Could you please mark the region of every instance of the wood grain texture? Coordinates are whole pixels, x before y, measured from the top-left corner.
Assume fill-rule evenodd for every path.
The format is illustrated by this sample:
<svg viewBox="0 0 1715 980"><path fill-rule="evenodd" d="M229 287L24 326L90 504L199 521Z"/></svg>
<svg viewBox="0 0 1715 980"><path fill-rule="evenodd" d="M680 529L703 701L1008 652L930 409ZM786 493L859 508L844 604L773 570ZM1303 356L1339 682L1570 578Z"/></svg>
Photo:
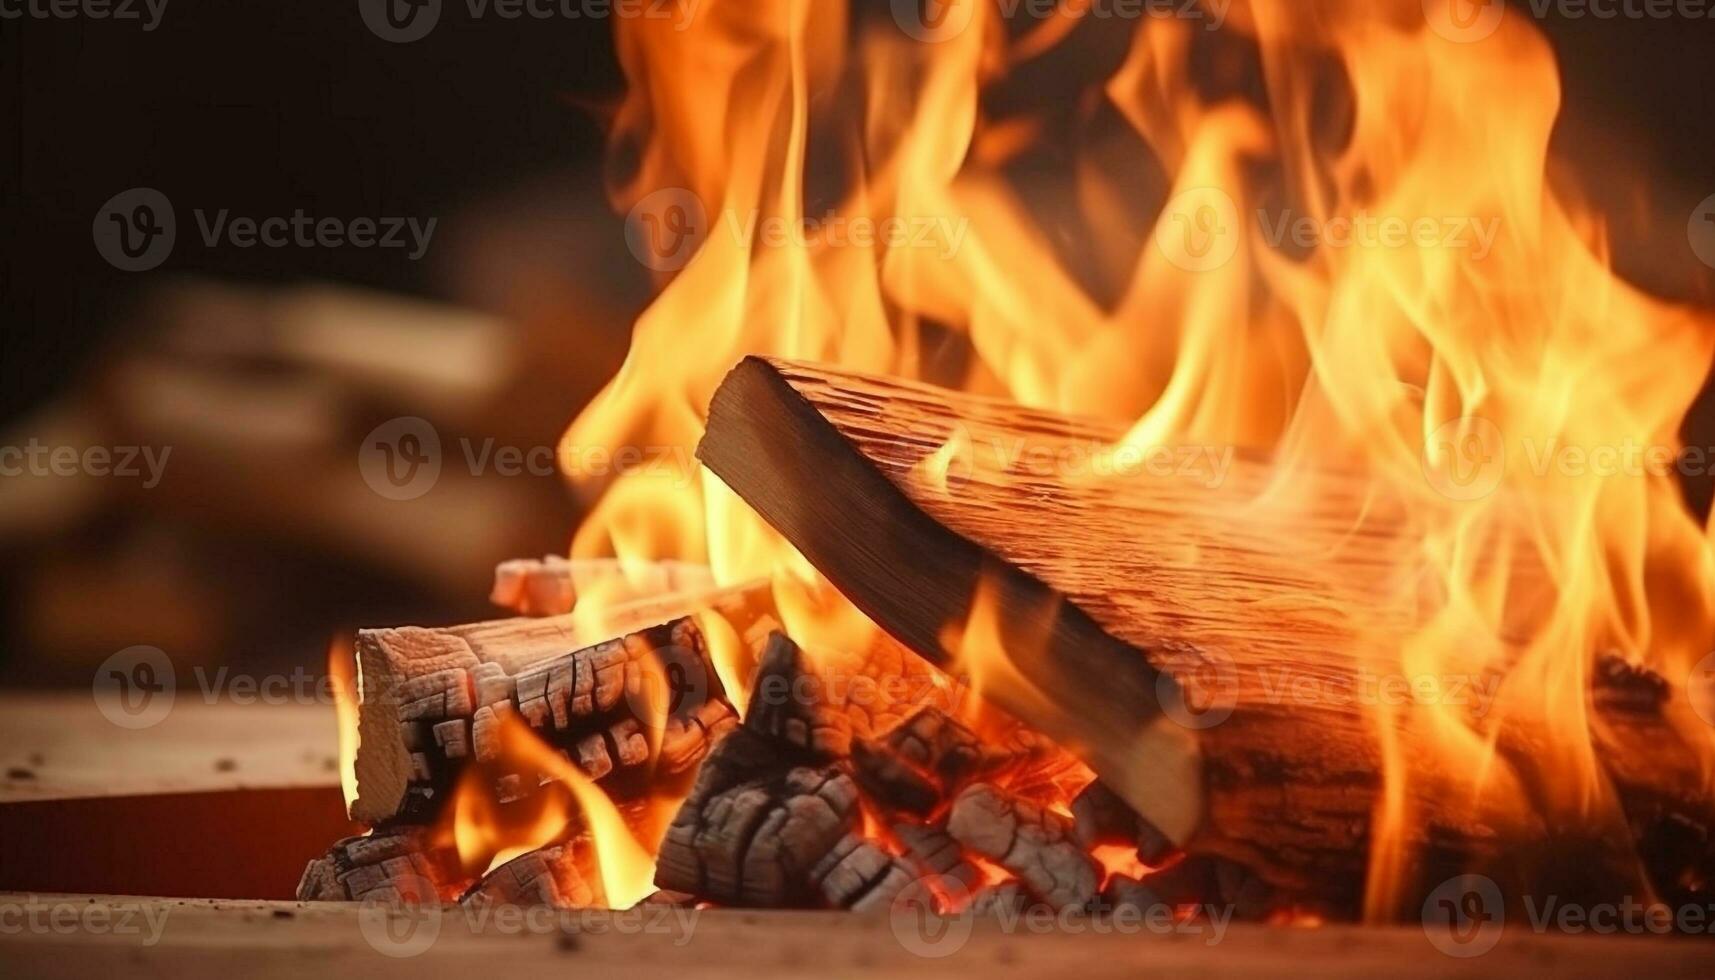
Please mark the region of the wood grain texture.
<svg viewBox="0 0 1715 980"><path fill-rule="evenodd" d="M355 644L360 670L359 746L356 759L357 797L350 808L353 819L372 825L397 816L406 807L409 787L426 782L423 770L429 759L465 758L481 747L472 745L483 708L498 701L515 704L518 679L544 662L689 615L707 612L725 617L740 638L758 645L776 625L768 583L752 583L728 588L648 596L614 604L597 616L576 613L542 618L516 618L441 628L407 627L359 631ZM603 677L619 681L624 664L607 664L606 652L589 651L604 663Z"/></svg>
<svg viewBox="0 0 1715 980"><path fill-rule="evenodd" d="M322 976L360 976L373 980L467 980L474 976L708 977L753 980L806 976L853 977L1132 978L1147 975L1275 978L1288 963L1321 978L1542 976L1573 978L1626 976L1705 977L1715 963L1715 950L1703 939L1539 935L1510 923L1499 943L1485 955L1462 959L1440 955L1420 927L1284 929L1233 924L1217 937L1211 929L1173 934L1007 929L979 922L949 956L921 956L899 940L889 916L828 913L664 910L647 913L586 913L572 919L572 930L502 928L494 917L482 928L455 910L444 915L433 941L418 956L385 956L366 943L359 905L274 902L169 902L108 897L0 895L0 907L28 910L75 907L129 915L135 934L40 930L0 936L0 970L6 977L92 979L139 975L205 980L232 977L295 980L309 971ZM150 917L162 924L159 934L149 932Z"/></svg>
<svg viewBox="0 0 1715 980"><path fill-rule="evenodd" d="M117 727L102 714L90 693L0 694L0 803L273 788L335 788L339 787L337 727L331 704L206 704L197 688L177 692L171 711L156 725L136 730Z"/></svg>
<svg viewBox="0 0 1715 980"><path fill-rule="evenodd" d="M1255 867L1272 885L1348 912L1362 900L1374 820L1385 801L1399 817L1404 842L1424 863L1405 876L1529 861L1505 843L1543 841L1547 830L1507 752L1529 752L1533 740L1504 733L1497 758L1481 766L1443 748L1449 715L1418 704L1377 704L1365 685L1402 675L1401 649L1436 593L1420 562L1413 514L1366 496L1363 484L1323 473L1297 498L1264 461L1205 447L1171 447L1116 460L1096 452L1126 435L1111 425L920 385L783 361L748 358L733 371L714 398L699 457L879 624L935 663L954 662L943 629L963 616L979 581L999 582L1006 636L1047 636L1046 651L1009 649L1018 677L984 681L995 702L1076 750L1126 800L1180 844ZM1480 683L1495 657L1475 645L1438 663L1437 674ZM1384 784L1384 745L1397 750L1392 782ZM1520 606L1541 600L1532 581L1521 579ZM1595 852L1623 863L1624 842ZM1030 616L1065 599L1046 622ZM1598 839L1616 829L1605 823L1589 830Z"/></svg>

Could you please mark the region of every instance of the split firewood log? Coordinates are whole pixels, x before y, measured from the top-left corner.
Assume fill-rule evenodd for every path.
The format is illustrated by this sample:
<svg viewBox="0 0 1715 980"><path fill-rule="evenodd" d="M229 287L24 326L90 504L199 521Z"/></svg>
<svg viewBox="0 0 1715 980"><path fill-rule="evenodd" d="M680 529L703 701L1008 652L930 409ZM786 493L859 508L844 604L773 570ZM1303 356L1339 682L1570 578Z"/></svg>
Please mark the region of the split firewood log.
<svg viewBox="0 0 1715 980"><path fill-rule="evenodd" d="M1354 915L1362 903L1383 787L1394 787L1392 833L1414 861L1401 877L1431 885L1450 871L1482 870L1508 882L1528 877L1519 862L1562 864L1569 853L1606 868L1620 891L1647 889L1628 865L1627 828L1599 818L1571 830L1546 824L1528 759L1540 741L1520 723L1497 730L1493 760L1476 768L1442 750L1444 720L1431 711L1376 711L1355 695L1363 678L1398 671L1397 651L1421 616L1422 578L1405 518L1330 477L1318 498L1295 511L1290 530L1254 504L1276 478L1267 461L1235 457L1229 471L1132 472L1099 478L1057 464L1123 441L1121 427L921 385L782 361L748 357L715 394L698 456L878 625L937 666L957 670L960 651L949 632L986 598L1001 636L1041 639L1007 647L1008 668L984 679L983 696L1074 752L1174 847L1251 866L1266 882L1334 915ZM1628 713L1594 702L1591 735L1621 801L1654 800L1706 827L1714 810L1703 747L1692 741L1683 703ZM1481 682L1485 667L1454 662L1449 669ZM1305 685L1328 696L1306 699L1278 695ZM1522 588L1519 603L1533 606L1545 597ZM1352 514L1367 514L1362 533L1354 533Z"/></svg>
<svg viewBox="0 0 1715 980"><path fill-rule="evenodd" d="M538 617L561 615L572 612L579 596L592 595L607 603L634 601L655 596L713 591L717 585L708 566L676 561L631 562L612 559L569 559L555 554L538 559L515 559L497 564L490 601L521 616Z"/></svg>
<svg viewBox="0 0 1715 980"><path fill-rule="evenodd" d="M525 618L435 629L413 627L360 631L355 644L360 665L360 743L356 759L357 796L351 807L352 818L373 824L406 813L425 815L461 769L472 760L491 761L498 752L499 715L514 712L596 778L655 762L669 772L685 772L702 757L714 734L737 722L697 616L722 618L724 631L748 649L760 649L763 638L777 626L766 582L727 589L641 598L609 607L592 620L581 613L538 619Z"/></svg>

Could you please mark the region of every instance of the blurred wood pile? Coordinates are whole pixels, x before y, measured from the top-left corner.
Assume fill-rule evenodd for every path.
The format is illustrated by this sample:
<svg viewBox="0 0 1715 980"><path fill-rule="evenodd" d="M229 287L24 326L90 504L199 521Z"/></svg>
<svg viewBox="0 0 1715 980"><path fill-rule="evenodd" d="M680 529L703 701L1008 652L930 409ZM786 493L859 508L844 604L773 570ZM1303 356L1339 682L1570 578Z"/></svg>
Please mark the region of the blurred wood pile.
<svg viewBox="0 0 1715 980"><path fill-rule="evenodd" d="M160 646L179 663L303 663L305 650L322 651L332 630L361 622L412 620L457 621L481 614L491 568L509 556L563 551L576 515L563 481L544 471L564 426L615 368L624 344L623 316L592 304L586 330L525 316L525 323L412 299L326 286L265 288L187 280L145 295L118 343L97 357L78 388L0 435L0 446L147 447L167 459L155 486L139 458L139 476L30 472L0 481L0 566L8 583L12 644L0 677L14 682L87 684L90 668L115 651L138 643ZM359 446L376 427L400 416L425 418L440 436L443 466L437 483L416 500L391 500L367 486L359 468ZM468 462L496 446L538 451L538 472L509 476ZM574 357L573 342L593 337L589 349Z"/></svg>

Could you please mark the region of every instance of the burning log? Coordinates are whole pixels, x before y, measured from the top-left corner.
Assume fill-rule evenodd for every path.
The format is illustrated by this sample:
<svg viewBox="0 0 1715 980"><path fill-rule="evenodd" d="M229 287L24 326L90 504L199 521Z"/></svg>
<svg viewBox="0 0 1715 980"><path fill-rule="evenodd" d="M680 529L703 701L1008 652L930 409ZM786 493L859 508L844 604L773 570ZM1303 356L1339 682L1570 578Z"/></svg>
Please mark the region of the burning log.
<svg viewBox="0 0 1715 980"><path fill-rule="evenodd" d="M801 649L782 632L771 634L757 670L745 725L759 734L785 741L813 754L826 758L844 757L851 752L852 722L848 715L823 698L816 697L804 682L813 676Z"/></svg>
<svg viewBox="0 0 1715 980"><path fill-rule="evenodd" d="M905 864L884 850L854 834L848 834L811 869L809 878L817 883L821 896L828 907L863 913L872 913L889 909L893 901L917 879Z"/></svg>
<svg viewBox="0 0 1715 980"><path fill-rule="evenodd" d="M536 619L516 619L439 629L407 628L361 631L356 643L361 669L357 795L351 806L352 818L375 824L425 805L468 761L493 759L500 714L515 712L597 778L649 761L647 730L660 729L659 761L668 772L683 772L701 758L715 735L737 721L694 617L707 614L724 618L741 641L754 648L775 624L767 585L759 584L723 590L642 598L612 606L593 626L576 615Z"/></svg>
<svg viewBox="0 0 1715 980"><path fill-rule="evenodd" d="M1228 472L1084 478L1055 469L1052 463L1122 442L1120 428L919 385L750 357L733 370L714 397L699 457L880 626L936 665L957 670L960 652L945 630L987 603L999 635L1041 639L1007 647L1008 667L985 679L983 696L1074 752L1172 846L1249 865L1270 885L1335 914L1354 914L1361 900L1385 767L1383 728L1395 749L1399 841L1423 862L1413 873L1482 869L1511 880L1512 841L1542 842L1550 836L1514 761L1530 754L1530 740L1506 733L1477 793L1472 769L1447 758L1429 712L1395 711L1386 723L1354 695L1362 678L1398 669L1389 658L1415 622L1419 592L1411 543L1387 532L1396 516L1371 507L1364 534L1353 534L1351 514L1362 512L1331 477L1322 498L1298 513L1290 534L1247 510L1274 476L1266 463L1234 458ZM1707 786L1694 773L1639 763L1662 752L1620 752L1621 783L1709 810ZM1597 721L1597 746L1639 726ZM1305 687L1331 696L1303 699L1277 694ZM1618 867L1625 859L1610 846L1601 859ZM1595 827L1590 839L1609 837L1613 828ZM1615 885L1636 886L1618 869ZM1678 753L1693 769L1697 753Z"/></svg>
<svg viewBox="0 0 1715 980"><path fill-rule="evenodd" d="M585 840L575 840L533 851L513 859L488 874L459 901L465 905L532 906L548 906L558 908L601 908L604 900L600 876L586 859L588 848L579 846Z"/></svg>
<svg viewBox="0 0 1715 980"><path fill-rule="evenodd" d="M1173 844L1158 830L1098 780L1093 782L1074 799L1071 808L1074 820L1073 835L1087 849L1105 845L1121 845L1135 848L1138 860L1153 866L1160 866L1172 854Z"/></svg>
<svg viewBox="0 0 1715 980"><path fill-rule="evenodd" d="M1192 857L1140 878L1123 875L1114 875L1104 888L1100 901L1102 908L1109 911L1128 908L1147 914L1174 913L1187 907L1216 907L1227 910L1240 921L1258 921L1270 912L1268 889L1261 881L1239 865L1216 858Z"/></svg>
<svg viewBox="0 0 1715 980"><path fill-rule="evenodd" d="M663 889L687 892L724 904L754 907L799 907L816 905L823 881L839 864L824 864L858 824L858 791L850 777L834 767L822 765L791 746L741 727L724 738L703 764L691 794L669 827L658 856L656 884Z"/></svg>
<svg viewBox="0 0 1715 980"><path fill-rule="evenodd" d="M968 788L954 801L946 823L946 833L972 851L1013 873L1033 898L1057 910L1084 907L1095 898L1101 883L1101 870L1071 836L1071 821L1060 815L1006 795L991 786L979 783Z"/></svg>
<svg viewBox="0 0 1715 980"><path fill-rule="evenodd" d="M426 882L443 897L454 896L469 887L471 881L462 873L456 852L452 848L435 844L432 833L423 827L400 826L338 841L325 856L309 862L295 894L300 901L401 901L403 897L415 897Z"/></svg>
<svg viewBox="0 0 1715 980"><path fill-rule="evenodd" d="M985 744L970 730L935 707L924 707L878 740L861 740L854 746L853 759L858 779L868 793L892 809L926 818L969 782L991 772L1024 765L1047 747L1024 738L1011 745Z"/></svg>

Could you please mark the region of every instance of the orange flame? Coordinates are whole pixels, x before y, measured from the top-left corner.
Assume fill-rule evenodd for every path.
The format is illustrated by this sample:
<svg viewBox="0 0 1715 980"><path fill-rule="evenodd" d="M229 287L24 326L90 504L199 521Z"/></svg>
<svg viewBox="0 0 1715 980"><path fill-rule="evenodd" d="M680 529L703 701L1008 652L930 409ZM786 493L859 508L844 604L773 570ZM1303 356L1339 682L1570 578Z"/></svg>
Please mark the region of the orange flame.
<svg viewBox="0 0 1715 980"><path fill-rule="evenodd" d="M627 364L565 434L565 446L694 446L713 389L739 355L765 352L944 383L1129 425L1126 445L1235 447L1273 455L1275 478L1252 509L1290 529L1308 507L1346 498L1355 539L1383 512L1403 520L1412 551L1391 574L1419 601L1420 621L1384 668L1406 675L1505 676L1487 718L1448 704L1428 708L1446 752L1483 788L1501 724L1531 724L1548 737L1538 766L1569 816L1609 805L1584 725L1593 658L1613 650L1681 684L1715 627L1715 552L1673 479L1679 426L1711 367L1715 317L1648 296L1611 273L1602 224L1549 178L1549 139L1562 93L1546 39L1518 17L1501 18L1484 38L1429 17L1421 0L1237 0L1218 40L1245 40L1255 65L1210 56L1207 24L1183 18L1142 17L1117 68L1041 100L1021 97L1067 47L1091 42L1069 15L1012 38L993 5L959 0L927 41L883 14L858 18L839 0L716 1L680 21L620 20L619 52L630 86L612 138L637 164L613 195L637 225L696 233L637 323ZM705 561L725 583L772 575L783 604L810 625L834 623L814 569L707 472L671 479L636 471L614 478L572 545L573 555ZM1372 912L1391 908L1407 795L1395 764L1373 830ZM828 233L831 222L902 227L921 234L860 243ZM941 489L965 449L950 441L917 475ZM1397 758L1396 709L1379 707L1384 753ZM1635 446L1662 465L1596 465ZM1329 472L1363 482L1358 496L1330 494ZM745 234L768 223L822 234ZM976 671L1004 669L1004 658L977 658ZM1007 115L984 99L1005 88Z"/></svg>
<svg viewBox="0 0 1715 980"><path fill-rule="evenodd" d="M460 777L440 828L440 838L454 847L467 874L485 873L523 854L576 837L572 846L592 846L608 908L628 909L653 892L654 862L651 854L667 819L676 807L676 801L652 801L634 829L602 789L558 751L542 741L523 721L510 714L501 714L498 732L499 753L492 763L469 767ZM515 802L502 804L494 794L494 780L501 773L515 774L540 789ZM639 832L650 842L648 848L638 840Z"/></svg>

